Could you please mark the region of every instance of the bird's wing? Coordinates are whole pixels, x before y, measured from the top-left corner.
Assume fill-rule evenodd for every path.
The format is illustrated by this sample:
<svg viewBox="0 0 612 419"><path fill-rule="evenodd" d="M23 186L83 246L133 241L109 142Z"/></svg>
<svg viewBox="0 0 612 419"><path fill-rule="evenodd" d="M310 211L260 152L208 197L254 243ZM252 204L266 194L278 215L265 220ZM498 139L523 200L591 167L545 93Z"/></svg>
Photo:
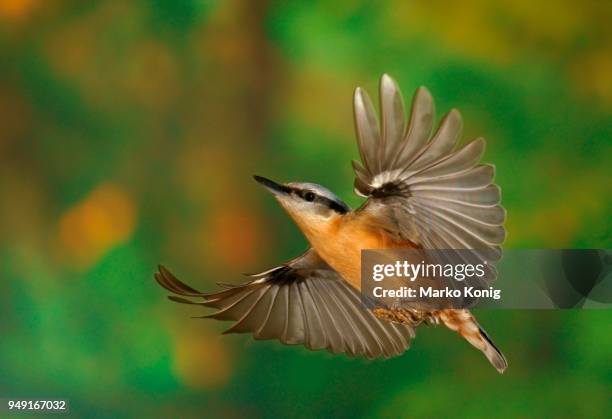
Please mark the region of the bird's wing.
<svg viewBox="0 0 612 419"><path fill-rule="evenodd" d="M219 284L226 289L213 293L202 293L182 283L161 265L154 277L161 286L175 294L170 299L181 303L196 304L217 309L215 313L202 317L235 321L225 333L252 333L255 339L277 339L286 344L302 344L310 350L326 349L333 353L345 353L350 356L364 356L368 358L389 357L401 354L409 347L410 339L414 337L414 331L411 327L378 319L362 303L359 292L342 280L336 272L323 262L313 249L285 264L252 276L254 280L238 285Z"/></svg>
<svg viewBox="0 0 612 419"><path fill-rule="evenodd" d="M427 88L420 87L414 95L410 117L406 122L403 102L397 83L386 74L380 82L380 106L381 120L379 126L372 103L366 92L360 88L355 91L354 112L359 151L363 165L353 160L355 174L355 193L369 198L364 208L383 218L386 226L403 238L417 244L426 249L484 249L494 262L501 257L501 244L505 237L505 211L500 204L501 195L499 187L493 183L494 166L479 164L485 149L485 139L478 138L455 150L461 135L462 121L460 113L453 109L442 119L437 130L432 134L434 119L434 102Z"/></svg>

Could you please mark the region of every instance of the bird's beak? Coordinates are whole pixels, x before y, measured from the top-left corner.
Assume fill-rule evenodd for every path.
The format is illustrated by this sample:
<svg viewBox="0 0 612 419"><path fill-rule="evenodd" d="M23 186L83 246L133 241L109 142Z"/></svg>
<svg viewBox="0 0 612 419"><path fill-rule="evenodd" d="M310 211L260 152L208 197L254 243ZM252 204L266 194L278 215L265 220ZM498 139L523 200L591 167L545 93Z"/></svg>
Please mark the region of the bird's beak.
<svg viewBox="0 0 612 419"><path fill-rule="evenodd" d="M254 175L254 179L261 184L269 191L273 194L277 196L286 195L290 193L291 189L285 185L279 184L269 179L260 176Z"/></svg>

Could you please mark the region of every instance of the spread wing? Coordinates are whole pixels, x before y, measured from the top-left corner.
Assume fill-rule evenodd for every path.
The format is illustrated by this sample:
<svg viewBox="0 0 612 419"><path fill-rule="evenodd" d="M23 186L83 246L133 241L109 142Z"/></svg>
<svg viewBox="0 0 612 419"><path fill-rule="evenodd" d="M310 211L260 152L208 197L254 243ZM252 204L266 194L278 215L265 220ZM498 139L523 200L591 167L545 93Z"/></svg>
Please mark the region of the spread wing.
<svg viewBox="0 0 612 419"><path fill-rule="evenodd" d="M345 353L350 356L364 356L368 358L389 357L401 354L409 347L410 339L414 337L414 331L411 327L378 319L362 304L359 293L339 277L323 260L311 249L301 256L283 265L252 276L254 280L238 285L219 284L226 289L213 293L202 293L186 285L177 279L161 265L154 277L161 286L175 294L168 297L173 301L215 308L216 312L202 317L223 320L233 320L233 325L224 333L252 333L255 339L276 339L286 344L302 344L310 350L326 349L333 353Z"/></svg>
<svg viewBox="0 0 612 419"><path fill-rule="evenodd" d="M479 163L485 149L485 139L479 138L456 150L462 129L462 119L458 110L451 110L441 121L436 131L432 134L434 119L434 104L431 94L423 87L417 89L413 99L410 117L406 122L403 102L397 83L386 74L380 82L380 98L381 120L379 126L372 103L366 92L358 87L354 97L354 114L360 154L363 165L353 160L356 194L369 197L365 208L385 219L385 225L403 238L417 244L426 249L482 249L489 255L486 259L494 262L501 257L501 244L505 237L505 211L500 204L501 195L499 187L493 183L494 166Z"/></svg>

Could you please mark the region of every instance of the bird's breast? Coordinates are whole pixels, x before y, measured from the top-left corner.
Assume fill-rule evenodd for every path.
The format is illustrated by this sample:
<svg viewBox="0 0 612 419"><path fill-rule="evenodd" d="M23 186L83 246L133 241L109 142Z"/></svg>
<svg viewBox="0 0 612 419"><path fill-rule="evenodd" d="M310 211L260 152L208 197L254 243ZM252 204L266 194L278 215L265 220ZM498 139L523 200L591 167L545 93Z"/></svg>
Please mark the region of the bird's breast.
<svg viewBox="0 0 612 419"><path fill-rule="evenodd" d="M348 282L357 289L361 290L361 250L368 249L409 248L415 247L411 243L398 240L389 233L372 222L365 217L351 216L344 218L340 218L319 231L307 233L305 232L311 244L322 258Z"/></svg>

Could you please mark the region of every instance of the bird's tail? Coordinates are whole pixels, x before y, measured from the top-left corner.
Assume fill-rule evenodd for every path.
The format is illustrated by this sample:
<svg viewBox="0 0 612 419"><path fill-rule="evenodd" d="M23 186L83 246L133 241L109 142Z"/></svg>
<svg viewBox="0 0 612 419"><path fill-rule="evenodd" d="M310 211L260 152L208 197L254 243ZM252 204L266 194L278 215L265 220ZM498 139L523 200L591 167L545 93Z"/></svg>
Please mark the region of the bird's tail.
<svg viewBox="0 0 612 419"><path fill-rule="evenodd" d="M501 352L495 345L491 339L478 323L472 314L467 310L448 309L438 312L438 318L450 329L455 331L465 338L469 343L483 352L492 365L496 368L499 373L503 373L508 365L504 356Z"/></svg>

